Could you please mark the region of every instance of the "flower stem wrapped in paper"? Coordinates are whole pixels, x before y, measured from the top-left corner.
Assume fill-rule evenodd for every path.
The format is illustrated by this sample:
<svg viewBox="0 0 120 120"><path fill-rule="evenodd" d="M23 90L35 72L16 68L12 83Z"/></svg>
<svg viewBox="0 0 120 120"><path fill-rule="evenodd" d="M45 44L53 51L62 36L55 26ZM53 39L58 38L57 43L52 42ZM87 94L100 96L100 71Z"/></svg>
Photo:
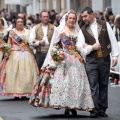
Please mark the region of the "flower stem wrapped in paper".
<svg viewBox="0 0 120 120"><path fill-rule="evenodd" d="M51 54L52 58L54 61L60 63L58 62L64 61L65 55L64 56L64 51L63 50L58 48L55 46L51 48Z"/></svg>

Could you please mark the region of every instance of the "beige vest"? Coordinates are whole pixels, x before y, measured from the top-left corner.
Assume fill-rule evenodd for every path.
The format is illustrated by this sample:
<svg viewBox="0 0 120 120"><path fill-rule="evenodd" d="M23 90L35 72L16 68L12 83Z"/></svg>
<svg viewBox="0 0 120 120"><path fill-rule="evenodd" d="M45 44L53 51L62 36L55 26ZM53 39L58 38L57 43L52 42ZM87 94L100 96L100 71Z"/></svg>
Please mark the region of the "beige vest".
<svg viewBox="0 0 120 120"><path fill-rule="evenodd" d="M42 40L44 35L42 27L42 24L41 23L37 25L35 30L36 32L36 39L38 40ZM47 36L49 43L51 42L52 37L54 30L54 25L53 25L49 23L48 25ZM41 46L40 45L36 47L37 52L47 52L49 48L49 45Z"/></svg>

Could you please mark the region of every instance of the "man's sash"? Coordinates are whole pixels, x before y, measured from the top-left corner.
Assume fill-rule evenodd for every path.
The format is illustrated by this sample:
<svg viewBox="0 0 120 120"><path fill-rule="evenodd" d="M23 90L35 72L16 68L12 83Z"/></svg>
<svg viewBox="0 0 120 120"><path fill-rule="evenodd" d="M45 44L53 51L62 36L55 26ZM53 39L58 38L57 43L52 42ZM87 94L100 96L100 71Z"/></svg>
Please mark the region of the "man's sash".
<svg viewBox="0 0 120 120"><path fill-rule="evenodd" d="M34 55L33 51L29 48L28 44L26 44L24 40L17 35L13 30L10 30L9 33L10 37L16 41L20 46L26 49L33 55Z"/></svg>
<svg viewBox="0 0 120 120"><path fill-rule="evenodd" d="M61 39L67 50L77 57L81 63L85 64L85 60L83 58L74 48L71 43L69 39L66 35L65 33L61 33L60 36Z"/></svg>

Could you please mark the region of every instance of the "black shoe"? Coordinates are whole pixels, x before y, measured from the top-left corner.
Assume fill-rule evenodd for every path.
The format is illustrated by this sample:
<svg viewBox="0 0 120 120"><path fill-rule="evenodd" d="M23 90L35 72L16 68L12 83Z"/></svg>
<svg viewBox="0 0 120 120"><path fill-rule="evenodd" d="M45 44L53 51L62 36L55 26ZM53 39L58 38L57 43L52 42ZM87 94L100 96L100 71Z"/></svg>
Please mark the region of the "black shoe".
<svg viewBox="0 0 120 120"><path fill-rule="evenodd" d="M90 114L90 118L98 118L98 113L94 113L96 112Z"/></svg>
<svg viewBox="0 0 120 120"><path fill-rule="evenodd" d="M20 98L18 97L14 97L15 100L20 100Z"/></svg>
<svg viewBox="0 0 120 120"><path fill-rule="evenodd" d="M77 116L77 111L74 109L70 109L71 112L73 116Z"/></svg>
<svg viewBox="0 0 120 120"><path fill-rule="evenodd" d="M67 116L71 115L70 114L70 110L69 109L65 109L64 115Z"/></svg>
<svg viewBox="0 0 120 120"><path fill-rule="evenodd" d="M25 96L21 97L22 100L27 100L30 99Z"/></svg>
<svg viewBox="0 0 120 120"><path fill-rule="evenodd" d="M101 117L107 117L109 116L105 113L104 112L100 112L99 115Z"/></svg>

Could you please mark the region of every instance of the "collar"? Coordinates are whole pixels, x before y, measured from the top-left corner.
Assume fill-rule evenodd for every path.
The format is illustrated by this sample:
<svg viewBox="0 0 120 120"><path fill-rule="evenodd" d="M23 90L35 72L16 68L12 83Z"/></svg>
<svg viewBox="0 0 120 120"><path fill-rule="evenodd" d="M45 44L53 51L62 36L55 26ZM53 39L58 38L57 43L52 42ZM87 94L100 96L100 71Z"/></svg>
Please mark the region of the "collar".
<svg viewBox="0 0 120 120"><path fill-rule="evenodd" d="M43 27L48 27L48 23L47 25L45 25L41 23Z"/></svg>
<svg viewBox="0 0 120 120"><path fill-rule="evenodd" d="M96 25L97 23L96 17L94 21L94 22L89 25L91 26L92 25Z"/></svg>

